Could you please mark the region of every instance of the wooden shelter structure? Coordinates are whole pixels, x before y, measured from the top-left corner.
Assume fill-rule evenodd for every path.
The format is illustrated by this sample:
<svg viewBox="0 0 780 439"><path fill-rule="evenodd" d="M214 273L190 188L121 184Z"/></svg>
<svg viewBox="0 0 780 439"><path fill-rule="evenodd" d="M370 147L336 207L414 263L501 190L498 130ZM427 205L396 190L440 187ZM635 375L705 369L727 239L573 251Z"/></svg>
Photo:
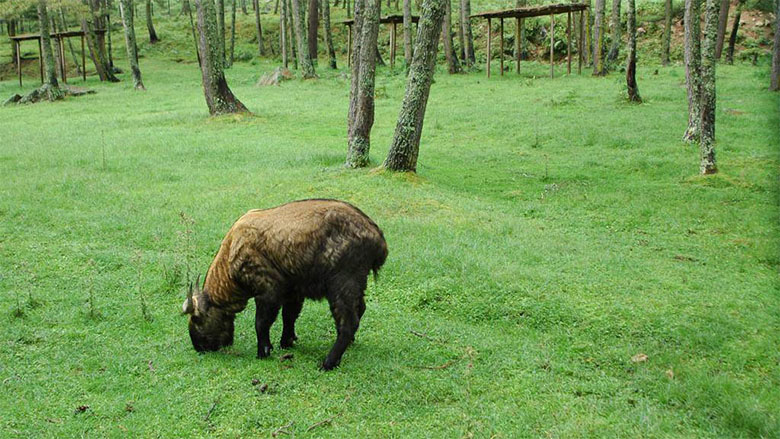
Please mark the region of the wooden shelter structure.
<svg viewBox="0 0 780 439"><path fill-rule="evenodd" d="M393 68L396 55L397 29L397 25L403 23L403 15L397 14L394 15L390 15L380 18L379 24L392 24L390 35L390 67ZM348 27L348 65L351 65L352 43L352 27L354 23L354 18L346 19L340 22ZM411 16L412 23L417 24L419 21L419 16Z"/></svg>
<svg viewBox="0 0 780 439"><path fill-rule="evenodd" d="M62 82L67 83L67 79L64 43L66 38L75 37L80 37L81 41L82 63L82 72L83 80L86 81L85 31L81 30L73 31L53 32L49 35L55 41L59 57L59 67L62 77ZM16 48L16 63L20 87L22 85L21 56L20 46L22 41L33 40L38 40L40 73L41 81L43 84L43 61L42 48L40 34L19 34L21 35L8 36ZM95 30L97 34L105 33L105 30Z"/></svg>
<svg viewBox="0 0 780 439"><path fill-rule="evenodd" d="M572 15L579 11L579 24L578 49L579 58L578 73L581 73L583 58L583 30L588 11L588 5L584 3L575 3L565 4L561 3L537 6L522 7L510 9L490 11L471 15L470 18L483 18L487 20L488 29L487 36L487 57L486 66L487 78L491 73L490 69L492 45L491 20L498 17L500 24L500 59L501 75L504 75L504 18L514 18L516 22L515 36L516 41L520 42L520 30L522 21L526 18L544 16L550 16L550 72L551 78L554 77L554 31L555 15L562 14L567 14L567 72L571 74L572 30ZM520 73L520 50L516 52L517 73Z"/></svg>

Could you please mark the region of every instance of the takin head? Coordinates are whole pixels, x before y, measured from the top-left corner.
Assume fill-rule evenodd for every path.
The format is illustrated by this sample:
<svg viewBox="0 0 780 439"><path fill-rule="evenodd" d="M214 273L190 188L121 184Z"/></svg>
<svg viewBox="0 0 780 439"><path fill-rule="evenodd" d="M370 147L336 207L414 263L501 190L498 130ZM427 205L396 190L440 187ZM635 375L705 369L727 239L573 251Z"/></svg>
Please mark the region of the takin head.
<svg viewBox="0 0 780 439"><path fill-rule="evenodd" d="M182 313L189 315L189 333L194 349L199 352L215 351L223 347L232 345L234 334L234 324L235 314L229 313L211 304L207 293L198 286L199 281L194 288L191 283L186 298L182 306Z"/></svg>

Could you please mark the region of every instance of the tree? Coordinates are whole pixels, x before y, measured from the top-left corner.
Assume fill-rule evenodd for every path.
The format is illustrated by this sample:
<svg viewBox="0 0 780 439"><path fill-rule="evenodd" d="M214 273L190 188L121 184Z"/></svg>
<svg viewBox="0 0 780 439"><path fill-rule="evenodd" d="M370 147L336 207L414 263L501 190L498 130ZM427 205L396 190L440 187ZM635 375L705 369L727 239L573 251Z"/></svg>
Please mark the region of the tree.
<svg viewBox="0 0 780 439"><path fill-rule="evenodd" d="M308 5L308 24L307 45L309 57L314 65L317 66L318 50L318 29L319 23L318 0L309 0Z"/></svg>
<svg viewBox="0 0 780 439"><path fill-rule="evenodd" d="M613 0L612 4L611 19L610 23L611 31L611 37L612 37L610 49L607 56L607 64L611 64L615 62L619 53L619 49L621 41L621 23L620 14L621 0Z"/></svg>
<svg viewBox="0 0 780 439"><path fill-rule="evenodd" d="M152 0L146 0L145 4L146 22L149 35L150 43L153 44L159 41L156 31L153 24L152 15Z"/></svg>
<svg viewBox="0 0 780 439"><path fill-rule="evenodd" d="M311 79L317 77L306 43L306 33L305 24L301 2L303 0L291 0L291 13L292 23L294 30L297 49L296 54L296 58L300 65L304 79Z"/></svg>
<svg viewBox="0 0 780 439"><path fill-rule="evenodd" d="M329 60L329 65L331 69L337 69L337 64L336 55L333 43L331 24L330 17L330 6L329 4L330 0L323 0L323 17L325 32L325 40L328 52Z"/></svg>
<svg viewBox="0 0 780 439"><path fill-rule="evenodd" d="M98 75L101 81L119 82L119 79L115 76L108 60L105 48L105 43L104 34L95 32L95 29L106 29L104 16L100 12L100 0L86 0L87 5L91 14L84 14L81 21L82 29L85 33L85 38L89 52L95 66Z"/></svg>
<svg viewBox="0 0 780 439"><path fill-rule="evenodd" d="M350 91L350 104L348 116L348 149L346 161L346 166L353 168L364 167L369 164L370 134L374 119L374 107L376 56L376 49L379 25L381 0L355 0L355 20L353 26L355 34L352 56L352 73Z"/></svg>
<svg viewBox="0 0 780 439"><path fill-rule="evenodd" d="M729 9L730 7L730 0L721 0L719 11L717 34L717 41L716 45L715 52L716 59L720 59L722 54L722 50L724 45L725 33L727 25Z"/></svg>
<svg viewBox="0 0 780 439"><path fill-rule="evenodd" d="M685 0L684 25L684 59L686 71L686 85L688 105L688 126L682 140L689 142L697 141L699 139L701 84L701 74L700 69L701 57L700 34L700 0Z"/></svg>
<svg viewBox="0 0 780 439"><path fill-rule="evenodd" d="M59 86L56 74L56 70L49 29L49 21L46 0L38 0L37 5L37 10L39 21L41 49L44 72L44 84L39 91L44 94L49 101L55 101L63 98L64 94Z"/></svg>
<svg viewBox="0 0 780 439"><path fill-rule="evenodd" d="M706 0L704 37L701 48L701 100L700 109L701 113L700 132L700 174L712 174L717 173L717 169L715 153L716 83L715 71L716 63L716 50L718 30L719 0Z"/></svg>
<svg viewBox="0 0 780 439"><path fill-rule="evenodd" d="M134 89L139 90L146 90L142 80L140 68L138 62L138 58L136 41L136 37L134 29L134 22L132 0L120 0L119 4L120 14L124 30L127 53L131 69L134 85Z"/></svg>
<svg viewBox="0 0 780 439"><path fill-rule="evenodd" d="M662 66L668 66L670 59L670 51L671 29L671 24L672 0L665 0L665 14L664 29L662 49Z"/></svg>
<svg viewBox="0 0 780 439"><path fill-rule="evenodd" d="M445 0L424 0L418 27L413 58L409 73L404 97L391 146L386 159L383 164L384 168L395 171L416 171L417 161L425 111L435 70L435 64L438 45L438 39L445 12Z"/></svg>
<svg viewBox="0 0 780 439"><path fill-rule="evenodd" d="M594 68L593 73L594 76L601 76L606 75L606 70L603 58L603 46L602 46L604 38L603 32L605 0L596 0L594 15L593 36L593 64Z"/></svg>
<svg viewBox="0 0 780 439"><path fill-rule="evenodd" d="M248 112L247 108L234 95L227 84L224 74L224 58L223 53L220 49L220 38L218 31L217 19L214 2L210 0L195 0L197 12L199 39L199 51L201 55L201 69L205 98L211 115Z"/></svg>
<svg viewBox="0 0 780 439"><path fill-rule="evenodd" d="M451 18L451 0L444 0L445 8L445 13L441 32L444 45L445 56L448 66L448 72L451 74L460 73L461 71L460 64L457 56L453 48L453 42Z"/></svg>
<svg viewBox="0 0 780 439"><path fill-rule="evenodd" d="M737 7L736 14L734 18L732 30L729 39L729 43L726 55L726 62L729 64L733 64L733 58L736 40L740 23L742 10L744 5L744 0L740 0Z"/></svg>
<svg viewBox="0 0 780 439"><path fill-rule="evenodd" d="M229 56L227 62L227 67L232 67L234 61L235 47L235 42L236 20L236 0L231 0L231 24L230 43Z"/></svg>
<svg viewBox="0 0 780 439"><path fill-rule="evenodd" d="M635 0L628 0L627 22L628 42L628 52L626 72L627 89L629 101L639 103L642 101L638 91L638 86L636 80L636 25Z"/></svg>
<svg viewBox="0 0 780 439"><path fill-rule="evenodd" d="M217 42L219 51L223 61L223 64L226 59L226 37L225 14L225 7L224 0L216 0L217 34L218 38Z"/></svg>
<svg viewBox="0 0 780 439"><path fill-rule="evenodd" d="M460 9L461 17L461 26L463 27L464 39L464 49L466 53L466 65L470 67L475 64L474 42L470 19L471 11L470 0L461 0L461 5ZM409 61L407 65L411 62L411 49L410 47Z"/></svg>
<svg viewBox="0 0 780 439"><path fill-rule="evenodd" d="M255 18L256 29L258 42L258 55L262 56L264 52L263 38L259 7L259 0L252 0ZM280 38L282 42L282 52L286 63L286 53L284 45L284 35L280 34ZM280 29L284 29L284 18L280 16Z"/></svg>
<svg viewBox="0 0 780 439"><path fill-rule="evenodd" d="M775 91L780 90L780 1L776 1L775 28L774 42L772 64L772 69L770 86L770 90Z"/></svg>
<svg viewBox="0 0 780 439"><path fill-rule="evenodd" d="M412 47L411 43L412 23L411 4L411 0L403 0L403 27L404 49L404 57L407 70L412 60Z"/></svg>
<svg viewBox="0 0 780 439"><path fill-rule="evenodd" d="M522 19L515 23L520 27L516 31L516 35L520 35L515 39L514 52L514 58L519 61L522 57L522 48L525 41L525 21L526 20ZM523 7L527 5L527 0L516 0L515 7L518 8Z"/></svg>

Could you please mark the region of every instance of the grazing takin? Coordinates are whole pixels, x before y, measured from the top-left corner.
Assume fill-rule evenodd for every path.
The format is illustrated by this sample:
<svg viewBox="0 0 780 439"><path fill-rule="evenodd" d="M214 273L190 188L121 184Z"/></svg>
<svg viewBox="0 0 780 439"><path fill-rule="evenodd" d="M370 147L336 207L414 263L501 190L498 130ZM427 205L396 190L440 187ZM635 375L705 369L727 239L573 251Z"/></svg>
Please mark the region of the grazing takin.
<svg viewBox="0 0 780 439"><path fill-rule="evenodd" d="M281 307L284 326L279 347L289 349L297 338L294 327L305 299L327 299L337 328L336 342L322 364L321 369L329 370L339 365L343 353L353 340L365 308L364 296L369 272L376 274L385 261L388 249L383 234L375 222L357 208L343 201L314 199L293 202L265 210L251 210L236 221L225 237L207 273L203 286L196 285L195 292L191 287L183 306L183 312L189 315L189 332L194 348L199 352L216 350L233 343L235 315L245 308L249 299L254 298L256 305L257 358L268 357L272 348L269 331Z"/></svg>

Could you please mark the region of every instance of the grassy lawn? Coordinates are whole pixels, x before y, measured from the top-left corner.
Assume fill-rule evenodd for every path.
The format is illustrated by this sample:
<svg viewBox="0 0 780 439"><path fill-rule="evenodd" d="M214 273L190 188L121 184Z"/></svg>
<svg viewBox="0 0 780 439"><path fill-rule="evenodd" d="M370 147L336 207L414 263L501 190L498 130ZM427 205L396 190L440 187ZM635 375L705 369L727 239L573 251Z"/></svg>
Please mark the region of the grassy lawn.
<svg viewBox="0 0 780 439"><path fill-rule="evenodd" d="M780 98L767 92L767 67L719 66L717 129L720 175L699 178L697 148L679 142L687 122L683 69L640 65L638 81L645 105L624 104L622 75L545 78L548 66L528 64L523 76L448 75L439 69L428 107L417 176L344 170L348 79L320 64L321 80L288 82L279 87L255 87L258 76L276 65L239 63L227 73L230 85L254 116L208 118L196 65L148 58L141 59L147 93L132 92L128 73L120 84L87 83L99 93L52 104L0 108L0 323L0 437L272 437L424 437L451 438L780 437L780 282L780 223L778 201ZM193 350L181 314L185 271L203 274L227 229L245 211L309 197L335 197L357 204L384 229L391 253L377 283L369 282L368 308L355 342L336 371L324 374L316 369L336 336L326 303L307 302L298 325L299 340L290 360L281 361L278 347L267 360L256 360L253 305L237 319L236 345L224 351L200 356ZM379 69L372 158L379 165L388 149L404 88L404 76ZM1 98L20 90L12 78L0 83ZM271 335L276 346L282 329L279 320Z"/></svg>

